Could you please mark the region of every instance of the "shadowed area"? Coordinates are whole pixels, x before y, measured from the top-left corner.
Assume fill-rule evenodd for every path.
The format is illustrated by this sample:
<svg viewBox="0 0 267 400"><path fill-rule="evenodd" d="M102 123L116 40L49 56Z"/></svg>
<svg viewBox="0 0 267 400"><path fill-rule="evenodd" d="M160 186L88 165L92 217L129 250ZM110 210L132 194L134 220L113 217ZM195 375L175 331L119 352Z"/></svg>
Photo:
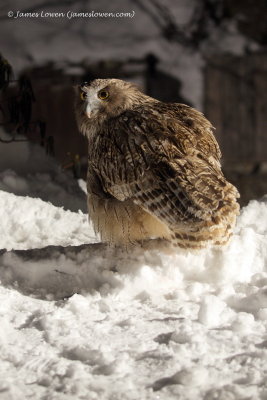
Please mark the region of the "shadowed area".
<svg viewBox="0 0 267 400"><path fill-rule="evenodd" d="M142 244L125 248L119 248L111 247L104 243L94 243L75 246L48 246L40 249L1 251L0 256L0 278L3 285L14 288L27 295L34 295L34 297L45 299L59 299L72 296L75 293L102 291L110 292L121 287L121 276L125 274L132 273L136 274L143 264L146 257L153 257L153 252L157 253L160 248L169 251L170 245L163 240L151 240Z"/></svg>

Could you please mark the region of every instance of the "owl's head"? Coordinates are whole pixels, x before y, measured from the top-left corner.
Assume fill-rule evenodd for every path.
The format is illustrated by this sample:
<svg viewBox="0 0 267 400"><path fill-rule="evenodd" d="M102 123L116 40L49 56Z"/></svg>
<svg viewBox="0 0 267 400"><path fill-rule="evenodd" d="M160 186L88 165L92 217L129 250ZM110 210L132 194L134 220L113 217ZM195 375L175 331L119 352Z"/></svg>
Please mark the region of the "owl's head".
<svg viewBox="0 0 267 400"><path fill-rule="evenodd" d="M138 102L140 102L140 97L143 95L136 86L131 83L116 79L96 79L89 83L86 82L79 86L76 101L76 107L84 116L90 120L102 119L106 117L113 117L118 115L126 109L130 109Z"/></svg>

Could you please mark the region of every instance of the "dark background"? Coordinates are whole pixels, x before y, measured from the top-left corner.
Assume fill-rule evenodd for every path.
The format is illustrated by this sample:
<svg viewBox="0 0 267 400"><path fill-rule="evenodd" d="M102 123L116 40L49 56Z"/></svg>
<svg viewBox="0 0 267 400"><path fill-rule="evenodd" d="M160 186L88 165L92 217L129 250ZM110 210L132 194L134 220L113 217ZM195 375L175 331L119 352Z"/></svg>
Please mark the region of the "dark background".
<svg viewBox="0 0 267 400"><path fill-rule="evenodd" d="M73 85L88 79L100 77L115 77L136 82L150 95L163 101L182 102L191 105L204 112L216 128L216 136L223 151L223 167L226 175L240 189L242 205L252 198L258 198L267 192L267 57L266 53L267 37L267 2L262 0L176 0L116 0L110 3L102 0L18 1L2 1L0 7L0 52L13 68L12 82L1 90L1 128L0 159L13 144L4 143L6 131L14 136L13 140L21 140L22 137L41 145L65 170L73 170L74 174L84 176L86 168L86 142L77 131L73 110ZM23 13L68 12L131 12L132 18L100 18L15 17L18 11ZM21 77L31 84L33 93L30 101L29 89L21 91ZM15 119L10 114L10 100L20 99L11 106L20 108ZM2 170L10 168L9 162L0 164ZM30 106L30 114L25 122L25 111L29 113ZM74 167L78 159L78 173ZM7 16L10 11L14 13L13 17Z"/></svg>

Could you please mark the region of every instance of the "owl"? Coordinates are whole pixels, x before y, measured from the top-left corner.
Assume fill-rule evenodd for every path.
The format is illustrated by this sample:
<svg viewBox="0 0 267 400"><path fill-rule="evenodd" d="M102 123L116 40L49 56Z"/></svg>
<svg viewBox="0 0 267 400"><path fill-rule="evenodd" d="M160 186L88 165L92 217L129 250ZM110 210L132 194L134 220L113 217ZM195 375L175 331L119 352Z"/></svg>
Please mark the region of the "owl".
<svg viewBox="0 0 267 400"><path fill-rule="evenodd" d="M214 136L212 124L198 111L186 105L177 103L163 103L143 93L133 84L117 79L96 79L78 87L75 108L79 131L88 138L88 171L87 175L88 211L95 230L105 242L115 245L125 245L151 238L164 238L183 248L196 249L204 247L210 244L221 245L227 242L232 233L239 210L237 189L225 179L220 166L221 152Z"/></svg>

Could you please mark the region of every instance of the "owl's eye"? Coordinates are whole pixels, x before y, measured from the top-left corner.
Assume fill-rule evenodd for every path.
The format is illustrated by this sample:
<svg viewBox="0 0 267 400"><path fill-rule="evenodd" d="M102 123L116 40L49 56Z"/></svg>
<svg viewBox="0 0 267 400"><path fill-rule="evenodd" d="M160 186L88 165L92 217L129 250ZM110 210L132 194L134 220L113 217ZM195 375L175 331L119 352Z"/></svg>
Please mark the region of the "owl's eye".
<svg viewBox="0 0 267 400"><path fill-rule="evenodd" d="M87 94L86 93L82 91L80 94L81 101L82 100L86 100L87 96Z"/></svg>
<svg viewBox="0 0 267 400"><path fill-rule="evenodd" d="M105 90L101 90L98 92L98 96L100 98L98 99L105 100L109 97L109 93Z"/></svg>

